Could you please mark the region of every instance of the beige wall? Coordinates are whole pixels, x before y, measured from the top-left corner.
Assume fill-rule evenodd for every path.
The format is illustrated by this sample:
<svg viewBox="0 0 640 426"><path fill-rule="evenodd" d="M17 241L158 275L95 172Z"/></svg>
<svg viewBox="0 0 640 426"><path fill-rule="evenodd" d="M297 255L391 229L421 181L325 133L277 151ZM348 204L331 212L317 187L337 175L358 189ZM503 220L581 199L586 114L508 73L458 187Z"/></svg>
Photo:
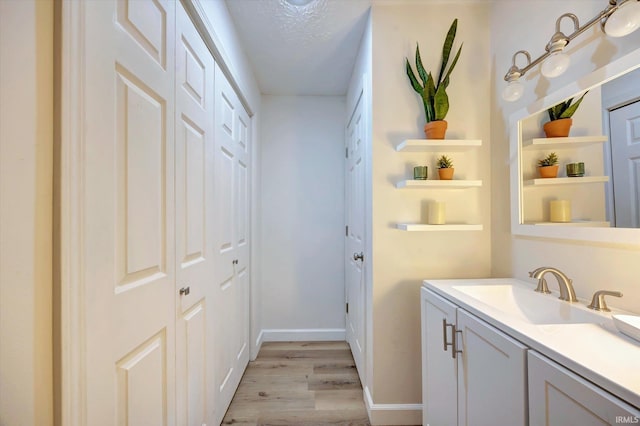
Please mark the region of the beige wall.
<svg viewBox="0 0 640 426"><path fill-rule="evenodd" d="M488 277L491 269L490 229L491 217L489 181L490 123L489 102L490 98L491 64L489 57L489 7L488 3L430 4L386 2L374 5L372 13L373 41L373 174L373 217L372 227L373 259L373 401L377 404L421 404L420 329L420 314L419 291L423 279L440 278ZM459 20L456 46L464 42L463 50L448 90L451 106L447 119L449 126L448 139L482 139L483 145L478 151L453 155L457 173L471 179L481 179L486 183L482 188L451 191L433 190L400 190L395 188L395 181L412 177L412 166L427 163L434 173L435 153L397 153L394 147L407 138L423 138L424 114L419 96L412 89L405 73L404 62L405 55L413 62L416 42L420 43L422 58L427 70L438 72L443 42L450 24L456 16ZM426 201L436 199L447 202L447 220L484 223L484 231L450 232L404 232L394 228L397 222L424 222L426 217Z"/></svg>
<svg viewBox="0 0 640 426"><path fill-rule="evenodd" d="M0 425L53 425L52 374L52 282L51 261L52 203L53 75L53 2L32 0L17 1L0 1Z"/></svg>
<svg viewBox="0 0 640 426"><path fill-rule="evenodd" d="M608 304L640 313L640 284L637 278L640 274L640 250L636 248L617 247L608 245L526 238L510 235L509 177L508 164L509 151L508 128L509 116L529 104L554 92L567 84L640 47L640 30L620 40L604 36L599 29L594 27L573 41L567 48L571 58L571 65L568 71L557 79L547 80L535 69L524 77L526 88L523 98L515 103L505 103L500 96L505 84L502 79L511 64L511 57L517 50L526 49L535 57L544 52L544 47L554 30L555 19L562 13L571 11L577 15L581 22L586 22L607 5L602 1L575 0L562 2L562 10L558 9L556 1L531 1L507 2L494 2L491 7L491 62L496 65L493 73L492 120L492 182L492 276L513 276L523 279L528 279L527 271L539 266L548 264L559 268L572 278L578 297L589 298L596 289L620 290L625 294L622 299L612 298ZM570 22L563 22L563 29L568 33L571 28Z"/></svg>

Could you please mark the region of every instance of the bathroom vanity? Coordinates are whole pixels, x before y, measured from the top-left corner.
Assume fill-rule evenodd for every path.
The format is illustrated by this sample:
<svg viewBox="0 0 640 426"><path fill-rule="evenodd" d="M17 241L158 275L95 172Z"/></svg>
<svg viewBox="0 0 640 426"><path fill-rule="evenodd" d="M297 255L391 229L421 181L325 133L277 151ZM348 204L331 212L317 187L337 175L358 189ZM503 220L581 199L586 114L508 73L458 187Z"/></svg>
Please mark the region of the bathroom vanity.
<svg viewBox="0 0 640 426"><path fill-rule="evenodd" d="M640 342L621 334L614 326L610 313L602 313L588 309L584 301L571 303L557 299L558 293L546 294L534 292L534 284L511 278L498 279L452 280L425 280L421 292L422 334L423 425L566 425L571 424L590 425L640 423Z"/></svg>

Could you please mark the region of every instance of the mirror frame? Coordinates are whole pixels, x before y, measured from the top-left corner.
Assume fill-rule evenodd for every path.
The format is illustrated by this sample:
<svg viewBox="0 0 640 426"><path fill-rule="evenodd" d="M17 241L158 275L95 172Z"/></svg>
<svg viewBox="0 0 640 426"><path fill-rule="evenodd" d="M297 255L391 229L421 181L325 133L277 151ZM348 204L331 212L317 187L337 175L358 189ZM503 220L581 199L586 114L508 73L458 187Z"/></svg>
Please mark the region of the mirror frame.
<svg viewBox="0 0 640 426"><path fill-rule="evenodd" d="M523 182L521 178L522 168L522 147L521 120L544 111L548 108L579 93L600 85L630 71L640 67L640 47L630 53L602 67L555 92L512 114L509 119L510 135L510 187L511 231L513 235L544 238L559 240L570 240L640 246L640 228L610 228L563 226L542 226L523 223Z"/></svg>

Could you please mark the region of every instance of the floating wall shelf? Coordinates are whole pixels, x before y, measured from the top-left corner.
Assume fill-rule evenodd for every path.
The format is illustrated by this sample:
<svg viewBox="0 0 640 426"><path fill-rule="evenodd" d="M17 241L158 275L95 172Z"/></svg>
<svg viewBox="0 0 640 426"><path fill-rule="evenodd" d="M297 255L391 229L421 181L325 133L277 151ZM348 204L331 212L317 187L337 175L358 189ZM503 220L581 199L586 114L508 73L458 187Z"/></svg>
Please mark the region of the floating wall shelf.
<svg viewBox="0 0 640 426"><path fill-rule="evenodd" d="M610 227L610 222L606 221L599 221L579 220L569 222L526 222L525 224L529 225L552 226L561 226L584 227Z"/></svg>
<svg viewBox="0 0 640 426"><path fill-rule="evenodd" d="M608 141L608 136L599 135L597 136L565 137L553 138L536 138L523 142L523 149L530 150L540 150L557 149L582 147L594 144L603 143Z"/></svg>
<svg viewBox="0 0 640 426"><path fill-rule="evenodd" d="M397 228L404 231L420 232L431 231L478 231L483 230L483 225L479 224L444 224L440 225L418 224L404 224L400 223L402 224L397 224Z"/></svg>
<svg viewBox="0 0 640 426"><path fill-rule="evenodd" d="M482 186L482 180L404 180L396 183L397 188L423 189L428 188L463 188L478 187Z"/></svg>
<svg viewBox="0 0 640 426"><path fill-rule="evenodd" d="M609 181L609 176L584 176L582 177L572 177L550 178L541 178L523 181L525 186L542 186L557 185L580 184L601 183L605 183Z"/></svg>
<svg viewBox="0 0 640 426"><path fill-rule="evenodd" d="M482 143L481 140L462 140L446 139L442 140L424 139L408 139L396 146L396 151L411 152L461 152L480 147Z"/></svg>

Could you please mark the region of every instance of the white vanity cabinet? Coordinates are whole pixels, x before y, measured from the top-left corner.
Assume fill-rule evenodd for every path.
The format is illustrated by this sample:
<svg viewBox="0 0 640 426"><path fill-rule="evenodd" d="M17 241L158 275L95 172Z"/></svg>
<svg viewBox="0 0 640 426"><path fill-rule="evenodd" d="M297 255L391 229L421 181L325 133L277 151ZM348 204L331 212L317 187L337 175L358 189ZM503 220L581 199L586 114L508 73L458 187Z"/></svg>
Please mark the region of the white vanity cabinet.
<svg viewBox="0 0 640 426"><path fill-rule="evenodd" d="M561 426L570 425L593 426L640 423L640 411L623 402L617 398L553 361L530 349L528 353L529 409L530 425Z"/></svg>
<svg viewBox="0 0 640 426"><path fill-rule="evenodd" d="M423 424L438 425L513 425L526 424L527 414L526 356L527 348L495 328L432 292L422 288Z"/></svg>

